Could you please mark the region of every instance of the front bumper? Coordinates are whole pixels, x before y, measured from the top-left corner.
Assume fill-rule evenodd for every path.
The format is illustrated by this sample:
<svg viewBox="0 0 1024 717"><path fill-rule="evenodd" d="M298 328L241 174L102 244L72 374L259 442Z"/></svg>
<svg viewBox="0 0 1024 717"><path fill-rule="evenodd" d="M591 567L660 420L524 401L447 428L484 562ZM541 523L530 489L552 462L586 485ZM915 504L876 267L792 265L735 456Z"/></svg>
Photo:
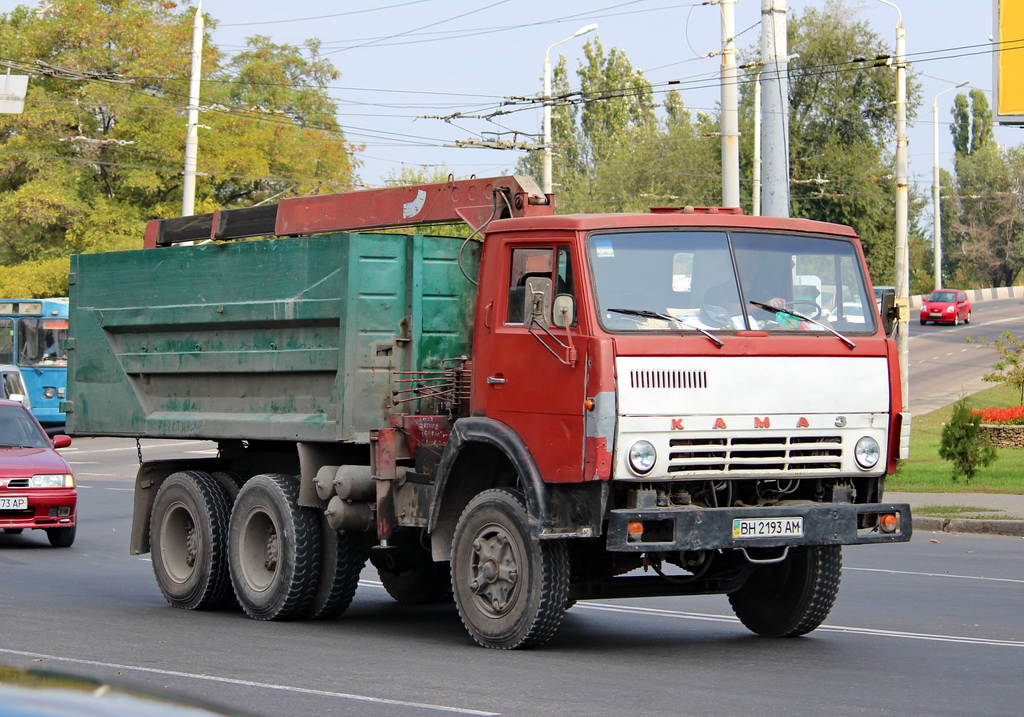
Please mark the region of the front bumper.
<svg viewBox="0 0 1024 717"><path fill-rule="evenodd" d="M696 506L634 509L617 509L610 512L607 534L607 549L614 552L645 552L799 546L850 545L909 541L912 534L910 505L903 503L800 503L791 505L756 507L704 508ZM803 523L802 536L734 537L733 520L751 518L784 519L801 518ZM886 533L876 528L857 528L860 516L885 514L894 513L899 520L894 532ZM643 523L645 529L642 534L631 536L627 527L631 523Z"/></svg>
<svg viewBox="0 0 1024 717"><path fill-rule="evenodd" d="M70 527L76 525L77 494L75 490L61 489L33 489L24 491L10 491L19 495L28 495L28 509L23 511L0 510L0 529L24 529Z"/></svg>

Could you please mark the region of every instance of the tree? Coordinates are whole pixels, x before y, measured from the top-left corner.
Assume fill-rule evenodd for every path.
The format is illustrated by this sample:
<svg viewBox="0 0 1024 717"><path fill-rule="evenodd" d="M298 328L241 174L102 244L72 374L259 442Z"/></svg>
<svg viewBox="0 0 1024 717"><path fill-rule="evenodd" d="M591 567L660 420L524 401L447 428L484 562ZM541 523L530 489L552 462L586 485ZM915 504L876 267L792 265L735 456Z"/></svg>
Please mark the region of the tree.
<svg viewBox="0 0 1024 717"><path fill-rule="evenodd" d="M37 279L22 281L20 295L52 295L51 261L63 261L72 253L139 247L145 220L179 215L193 12L168 0L52 0L38 9L21 6L0 17L0 43L17 64L33 72L24 115L0 115L0 264ZM301 49L251 37L248 49L227 62L215 46L205 43L203 62L202 128L196 212L255 203L278 195L305 193L324 187L336 191L349 187L352 170L351 149L337 126L325 86L339 74L328 62L319 58L315 42ZM37 59L56 69L41 76ZM13 291L0 280L0 295Z"/></svg>
<svg viewBox="0 0 1024 717"><path fill-rule="evenodd" d="M1004 151L993 140L992 113L983 92L972 89L968 108L968 98L961 93L954 100L951 130L955 151L955 219L950 225L953 230L944 241L944 249L952 258L954 265L966 283L972 281L994 286L1011 285L1024 267L1024 202L1021 198L1021 190L1024 185L1024 153L1020 149Z"/></svg>
<svg viewBox="0 0 1024 717"><path fill-rule="evenodd" d="M982 417L972 413L964 397L954 404L950 421L943 426L939 450L939 457L952 463L952 479L955 483L962 474L965 478L965 484L969 486L978 469L986 467L996 460L996 451L990 440L980 427Z"/></svg>
<svg viewBox="0 0 1024 717"><path fill-rule="evenodd" d="M993 372L982 377L985 381L1005 384L1017 390L1020 396L1020 404L1024 406L1024 343L1010 331L1006 331L994 340L984 337L975 338L971 337L967 338L968 343L978 343L993 348L997 353L998 359L992 366Z"/></svg>
<svg viewBox="0 0 1024 717"><path fill-rule="evenodd" d="M661 204L720 204L720 168L716 144L701 135L710 128L710 119L700 114L695 121L676 91L665 94L663 117L659 118L651 84L632 65L624 52L615 48L606 53L598 40L590 40L584 47L585 58L576 71L579 89L571 90L566 59L561 56L553 74L553 97L558 98L552 112L553 174L558 190L558 205L562 211L646 211L649 206ZM517 171L539 177L541 158L535 154L520 160Z"/></svg>

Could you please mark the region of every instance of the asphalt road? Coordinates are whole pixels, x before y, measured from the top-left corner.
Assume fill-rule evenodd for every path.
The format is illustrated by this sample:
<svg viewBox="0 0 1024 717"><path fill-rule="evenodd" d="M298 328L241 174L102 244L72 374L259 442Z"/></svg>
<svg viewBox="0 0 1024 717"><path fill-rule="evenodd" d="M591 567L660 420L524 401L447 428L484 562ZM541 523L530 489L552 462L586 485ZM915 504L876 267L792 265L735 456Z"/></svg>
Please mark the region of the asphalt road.
<svg viewBox="0 0 1024 717"><path fill-rule="evenodd" d="M81 524L76 544L68 550L51 549L39 530L0 538L0 663L73 671L211 699L263 715L587 715L860 715L864 714L1003 715L1020 714L1020 681L1024 673L1024 543L1014 538L919 534L911 543L847 548L840 599L825 625L802 639L776 640L754 637L738 624L723 596L580 602L568 614L557 636L543 649L510 653L477 648L464 632L453 606L408 607L392 602L368 569L350 610L338 620L322 623L267 623L251 621L238 611L195 613L169 608L155 585L148 556L127 555L136 449L132 441L79 438L67 452L81 485ZM146 459L207 449L206 444L143 443Z"/></svg>
<svg viewBox="0 0 1024 717"><path fill-rule="evenodd" d="M916 311L911 315L909 348L910 358L909 370L910 378L909 408L912 414L922 414L956 401L959 397L996 385L982 380L982 376L989 372L998 355L994 350L979 344L967 344L967 338L987 337L993 340L1007 330L1024 339L1024 302L1020 298L974 302L972 324L956 326L929 324L921 327Z"/></svg>
<svg viewBox="0 0 1024 717"><path fill-rule="evenodd" d="M865 715L1020 715L1020 683L1024 673L1024 543L1016 538L918 533L910 543L847 548L840 598L825 625L802 639L772 640L752 636L735 620L724 596L579 602L567 615L557 636L541 650L506 653L477 648L463 630L453 606L409 607L392 602L368 568L350 610L340 619L323 623L265 623L249 620L239 611L196 613L169 608L156 588L148 556L128 556L133 478L138 459L134 441L78 438L67 451L80 482L80 524L77 542L70 550L52 549L40 531L0 536L0 663L71 671L214 700L261 715L358 715L367 717L429 715ZM996 358L992 350L965 343L968 336L997 336L1005 330L1023 333L1024 301L1002 300L976 304L971 326L911 326L911 411L920 414L988 385L979 379ZM146 459L209 451L209 444L145 441L141 447Z"/></svg>

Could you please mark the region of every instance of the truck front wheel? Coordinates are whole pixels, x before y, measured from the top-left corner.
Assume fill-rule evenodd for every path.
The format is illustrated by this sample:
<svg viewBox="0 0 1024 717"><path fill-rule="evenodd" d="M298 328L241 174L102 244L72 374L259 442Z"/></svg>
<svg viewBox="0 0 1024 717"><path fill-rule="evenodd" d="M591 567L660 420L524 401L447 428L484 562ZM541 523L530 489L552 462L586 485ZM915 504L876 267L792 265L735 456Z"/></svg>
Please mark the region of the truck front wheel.
<svg viewBox="0 0 1024 717"><path fill-rule="evenodd" d="M243 609L250 617L260 620L285 620L306 617L315 598L320 573L320 526L315 511L298 505L298 481L290 476L278 474L261 474L253 477L240 489L232 511L228 535L230 573L236 596Z"/></svg>
<svg viewBox="0 0 1024 717"><path fill-rule="evenodd" d="M792 637L805 634L817 628L829 614L837 596L841 574L842 557L840 545L792 549L782 562L758 567L739 590L729 594L729 601L742 624L756 634L768 637Z"/></svg>
<svg viewBox="0 0 1024 717"><path fill-rule="evenodd" d="M477 643L488 648L513 649L541 645L553 636L564 615L568 599L569 560L567 546L563 541L538 541L531 538L527 513L522 492L511 489L495 489L482 492L469 502L455 528L452 551L452 588L462 622Z"/></svg>
<svg viewBox="0 0 1024 717"><path fill-rule="evenodd" d="M226 494L210 474L198 471L182 471L170 475L161 485L154 500L151 516L150 529L153 568L158 586L168 603L175 607L186 609L209 609L224 606L230 598L230 584L227 561L227 528L231 506Z"/></svg>

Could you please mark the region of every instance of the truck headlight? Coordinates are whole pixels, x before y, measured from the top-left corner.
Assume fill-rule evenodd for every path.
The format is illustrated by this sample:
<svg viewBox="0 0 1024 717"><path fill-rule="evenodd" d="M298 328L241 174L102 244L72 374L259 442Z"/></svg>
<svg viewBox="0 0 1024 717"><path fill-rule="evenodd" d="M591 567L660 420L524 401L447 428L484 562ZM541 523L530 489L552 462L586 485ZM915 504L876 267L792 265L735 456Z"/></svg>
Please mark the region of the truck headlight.
<svg viewBox="0 0 1024 717"><path fill-rule="evenodd" d="M639 475L643 475L649 472L654 467L657 457L655 448L651 443L645 440L639 440L632 444L628 453L628 463L632 471Z"/></svg>
<svg viewBox="0 0 1024 717"><path fill-rule="evenodd" d="M880 459L880 449L876 440L868 436L860 438L855 447L855 459L859 467L866 470L874 467Z"/></svg>

